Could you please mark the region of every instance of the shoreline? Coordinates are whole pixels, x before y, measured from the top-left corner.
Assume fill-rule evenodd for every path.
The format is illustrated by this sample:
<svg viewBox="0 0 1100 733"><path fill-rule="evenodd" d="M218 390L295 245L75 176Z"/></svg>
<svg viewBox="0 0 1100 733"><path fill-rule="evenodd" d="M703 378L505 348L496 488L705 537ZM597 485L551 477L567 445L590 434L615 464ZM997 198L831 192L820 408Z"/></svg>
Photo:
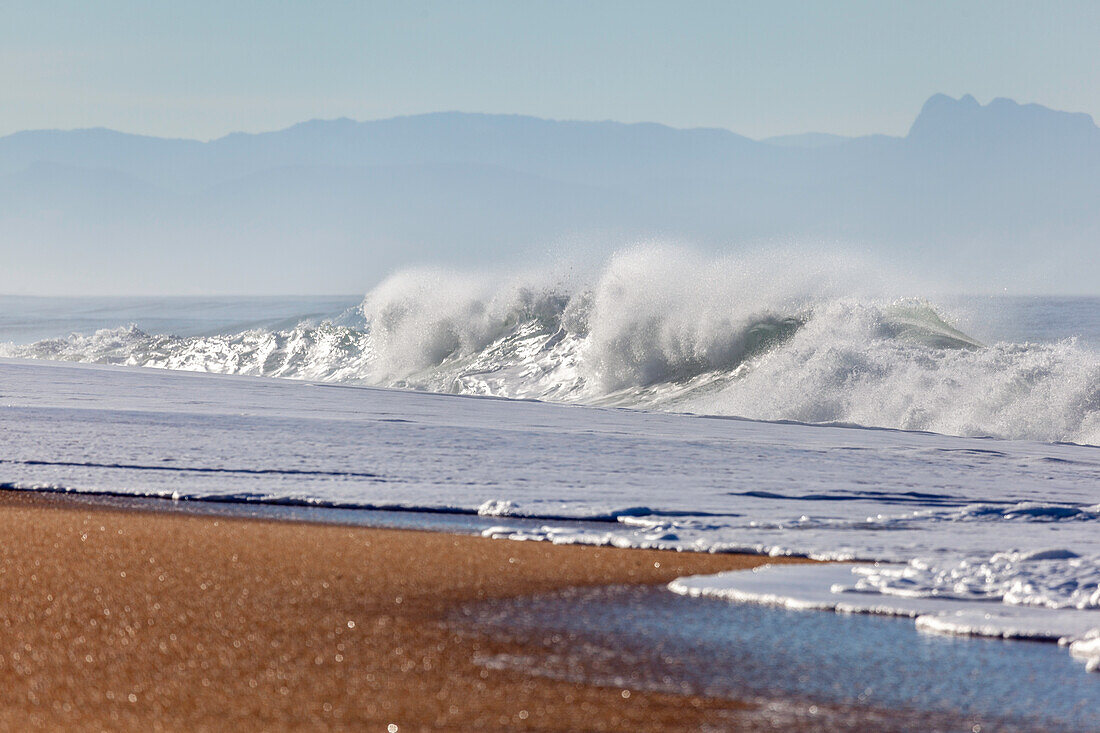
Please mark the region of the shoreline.
<svg viewBox="0 0 1100 733"><path fill-rule="evenodd" d="M487 728L642 730L751 724L752 704L740 700L627 690L488 669L475 663L478 655L527 652L521 644L458 633L445 619L461 603L536 594L580 586L666 583L678 576L806 560L745 555L691 553L492 540L469 535L119 508L57 495L4 491L0 495L0 592L5 648L0 650L0 724L51 728L105 726L115 729L332 728L464 729Z"/></svg>

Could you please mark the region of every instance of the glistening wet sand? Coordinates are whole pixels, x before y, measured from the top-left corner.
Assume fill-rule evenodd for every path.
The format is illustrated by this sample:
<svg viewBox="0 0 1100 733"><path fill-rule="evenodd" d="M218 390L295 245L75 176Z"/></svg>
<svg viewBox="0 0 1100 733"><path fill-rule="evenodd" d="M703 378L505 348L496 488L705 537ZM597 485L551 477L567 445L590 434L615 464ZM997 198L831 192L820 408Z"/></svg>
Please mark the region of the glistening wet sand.
<svg viewBox="0 0 1100 733"><path fill-rule="evenodd" d="M666 582L680 575L751 567L769 560L763 557L626 550L493 540L448 534L120 510L31 493L1 492L0 501L0 727L151 730L348 728L413 730L420 729L659 730L744 725L747 706L735 700L701 698L585 685L478 667L474 655L526 652L523 646L456 634L442 621L458 604L589 585Z"/></svg>

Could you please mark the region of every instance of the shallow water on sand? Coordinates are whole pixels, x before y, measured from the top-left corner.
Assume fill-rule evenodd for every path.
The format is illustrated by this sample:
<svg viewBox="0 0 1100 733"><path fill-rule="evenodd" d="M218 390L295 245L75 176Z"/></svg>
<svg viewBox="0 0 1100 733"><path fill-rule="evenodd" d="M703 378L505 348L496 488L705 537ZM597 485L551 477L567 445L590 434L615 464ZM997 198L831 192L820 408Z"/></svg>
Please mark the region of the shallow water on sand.
<svg viewBox="0 0 1100 733"><path fill-rule="evenodd" d="M459 621L481 632L543 641L546 656L524 659L493 657L482 661L489 666L520 667L550 676L689 693L803 700L803 712L817 705L894 710L921 727L996 730L1100 730L1100 684L1054 644L929 635L918 632L911 621L877 616L806 612L681 597L661 588L616 587L603 589L579 589L547 596L474 605L464 608Z"/></svg>

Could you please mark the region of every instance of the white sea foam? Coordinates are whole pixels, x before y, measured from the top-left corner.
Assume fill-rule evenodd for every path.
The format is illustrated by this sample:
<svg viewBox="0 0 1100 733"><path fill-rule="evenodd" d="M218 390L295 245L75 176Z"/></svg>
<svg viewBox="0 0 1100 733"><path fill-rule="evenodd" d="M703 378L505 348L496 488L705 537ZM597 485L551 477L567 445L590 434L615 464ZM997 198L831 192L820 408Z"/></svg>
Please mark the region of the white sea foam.
<svg viewBox="0 0 1100 733"><path fill-rule="evenodd" d="M523 403L487 408L488 401L317 387L280 381L212 380L197 391L180 375L105 371L88 394L81 378L64 388L54 372L4 384L4 400L31 412L9 409L2 479L9 486L347 506L440 509L503 518L487 535L558 542L891 561L844 577L824 607L883 610L951 603L951 613L916 612L927 631L1051 637L1065 618L1094 619L1100 605L1100 458L1094 445L1100 444L1100 355L1070 338L1044 343L982 343L963 332L948 310L921 299L898 299L859 262L834 258L810 264L794 255L710 260L671 248L651 247L621 252L588 280L551 273L502 276L423 269L398 273L367 295L358 309L330 322L184 338L126 327L0 348L4 356L413 388L418 390L765 419L766 423ZM1090 624L1064 635L1073 653L1100 667ZM134 407L173 413L174 428L109 415ZM255 407L273 423L248 423L249 444L240 446L235 416ZM218 404L218 414L192 420L197 405ZM842 424L933 433L845 429ZM175 469L182 455L202 465ZM833 424L817 429L784 421ZM95 421L80 416L96 404Z"/></svg>
<svg viewBox="0 0 1100 733"><path fill-rule="evenodd" d="M707 418L678 414L482 399L285 380L234 378L180 372L22 361L0 363L2 389L0 483L9 488L123 493L187 499L446 511L501 518L485 535L556 542L705 551L747 551L773 555L803 554L824 559L898 561L831 580L843 605L886 610L909 604L949 603L1001 609L998 622L958 613L920 622L944 630L1037 636L1048 618L1097 618L1100 553L1100 449L1077 445L951 437L926 433Z"/></svg>
<svg viewBox="0 0 1100 733"><path fill-rule="evenodd" d="M1025 605L1052 608L1100 609L1100 556L1082 557L1069 549L999 552L987 558L965 558L946 564L915 559L901 567L883 566L858 568L859 579L851 586L851 590L896 596L951 598L961 600L996 600L1012 605Z"/></svg>
<svg viewBox="0 0 1100 733"><path fill-rule="evenodd" d="M1016 639L1056 641L1069 647L1071 654L1084 660L1089 671L1100 670L1100 612L1094 607L1062 606L1058 607L1008 606L995 600L993 596L977 598L967 592L942 594L933 589L912 588L904 593L882 593L870 591L862 584L862 578L898 574L898 568L877 562L872 565L840 566L766 566L747 571L736 571L677 579L669 585L670 590L684 595L727 599L736 602L777 606L797 610L821 610L845 613L864 613L912 618L919 630L931 633ZM1040 584L1042 572L1033 572L1032 577ZM861 578L853 585L853 575Z"/></svg>
<svg viewBox="0 0 1100 733"><path fill-rule="evenodd" d="M1073 641L1069 644L1070 651L1072 655L1085 661L1087 670L1095 672L1100 671L1100 628L1091 630L1080 638Z"/></svg>
<svg viewBox="0 0 1100 733"><path fill-rule="evenodd" d="M664 409L772 420L854 424L967 435L1100 444L1100 355L1070 339L1047 344L997 343L984 346L951 325L946 311L924 300L896 299L870 268L838 256L812 260L792 254L709 260L679 248L643 247L616 254L591 280L548 274L497 275L422 269L396 273L366 296L357 314L338 323L181 338L126 327L0 348L0 355L359 383L447 392Z"/></svg>

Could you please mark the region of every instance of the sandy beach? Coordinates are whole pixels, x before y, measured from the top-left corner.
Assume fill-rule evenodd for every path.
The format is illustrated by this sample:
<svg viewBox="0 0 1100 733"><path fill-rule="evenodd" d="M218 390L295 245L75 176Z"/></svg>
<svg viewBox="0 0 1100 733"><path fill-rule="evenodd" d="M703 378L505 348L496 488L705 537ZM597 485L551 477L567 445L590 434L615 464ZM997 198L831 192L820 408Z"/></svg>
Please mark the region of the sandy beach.
<svg viewBox="0 0 1100 733"><path fill-rule="evenodd" d="M1100 731L1100 94L1096 48L1100 3L971 3L963 10L924 3L632 3L98 3L22 1L0 8L0 293L0 733L31 731L721 731L835 733Z"/></svg>
<svg viewBox="0 0 1100 733"><path fill-rule="evenodd" d="M134 511L78 503L61 497L5 492L0 495L0 683L0 726L6 728L149 730L356 728L370 730L415 729L660 730L732 725L747 709L743 703L574 684L478 667L474 655L524 650L454 632L442 620L457 604L585 585L667 582L680 575L752 567L768 560L757 556L656 552L494 540L446 534Z"/></svg>

